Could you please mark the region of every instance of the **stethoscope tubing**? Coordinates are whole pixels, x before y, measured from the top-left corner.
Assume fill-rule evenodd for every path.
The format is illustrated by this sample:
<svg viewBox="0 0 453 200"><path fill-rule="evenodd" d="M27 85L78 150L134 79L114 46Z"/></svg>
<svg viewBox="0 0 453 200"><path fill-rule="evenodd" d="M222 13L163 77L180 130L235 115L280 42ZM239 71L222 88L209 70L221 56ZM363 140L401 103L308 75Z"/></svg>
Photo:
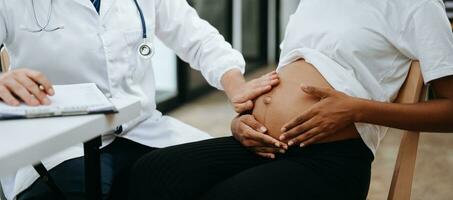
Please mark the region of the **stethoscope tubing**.
<svg viewBox="0 0 453 200"><path fill-rule="evenodd" d="M48 14L47 19L44 25L41 25L41 24L38 19L35 7L35 0L33 0L31 1L33 9L33 14L35 22L39 29L31 31L32 32L41 32L43 31L48 32L52 32L57 30L61 28L61 27L54 28L52 29L48 29L52 15L53 11L52 3L53 5L53 0L50 0L50 2L48 10L49 10ZM142 35L143 39L147 39L147 32L146 21L142 10L137 0L134 0L134 4L135 4L139 13L141 22L142 30ZM100 0L95 0L94 3L95 3Z"/></svg>
<svg viewBox="0 0 453 200"><path fill-rule="evenodd" d="M142 10L138 2L138 0L133 0L136 7L139 13L142 29L142 34L143 42L139 47L139 54L146 58L152 56L154 52L153 51L152 44L148 40L146 21ZM41 25L41 24L38 19L35 6L35 0L31 0L32 5L33 9L33 13L34 19L36 24L39 29L35 30L30 30L28 31L36 33L43 32L52 32L63 28L62 26L51 29L48 28L52 16L53 10L53 0L50 0L49 6L48 10L49 10L48 14L47 19L44 25ZM92 3L96 3L100 0L96 0Z"/></svg>
<svg viewBox="0 0 453 200"><path fill-rule="evenodd" d="M33 30L30 32L51 32L55 31L59 29L61 29L61 27L57 27L52 29L48 29L48 28L53 11L53 7L52 6L53 0L50 0L49 8L48 9L49 11L46 22L44 26L42 26L38 19L36 12L35 5L35 0L32 0L31 3L32 3L34 19L36 24L39 28L38 30Z"/></svg>
<svg viewBox="0 0 453 200"><path fill-rule="evenodd" d="M142 33L143 31L142 35L143 39L147 39L147 30L145 18L142 10L137 0L134 0L134 2L136 6L139 13L142 27Z"/></svg>

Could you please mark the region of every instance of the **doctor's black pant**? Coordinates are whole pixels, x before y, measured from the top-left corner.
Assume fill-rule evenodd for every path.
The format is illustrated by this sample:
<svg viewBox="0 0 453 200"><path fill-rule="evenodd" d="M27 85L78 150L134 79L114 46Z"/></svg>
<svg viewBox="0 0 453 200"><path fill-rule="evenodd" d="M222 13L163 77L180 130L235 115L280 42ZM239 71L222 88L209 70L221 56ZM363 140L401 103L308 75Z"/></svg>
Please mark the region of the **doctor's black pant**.
<svg viewBox="0 0 453 200"><path fill-rule="evenodd" d="M283 199L288 200L343 200L365 200L368 192L371 166L374 156L361 139L356 139L313 145L302 148L298 147L291 148L285 154L279 155L275 160L259 157L244 147L232 137L225 137L181 145L155 150L141 158L134 167L131 175L130 196L129 200L269 200Z"/></svg>
<svg viewBox="0 0 453 200"><path fill-rule="evenodd" d="M113 142L105 147L101 151L101 179L103 199L120 200L127 199L130 170L136 160L147 153L155 149L137 143L123 138L116 138ZM85 185L84 162L84 157L67 160L49 171L50 174L58 186L69 200L85 200ZM38 179L26 190L18 195L17 200L58 200L42 180Z"/></svg>

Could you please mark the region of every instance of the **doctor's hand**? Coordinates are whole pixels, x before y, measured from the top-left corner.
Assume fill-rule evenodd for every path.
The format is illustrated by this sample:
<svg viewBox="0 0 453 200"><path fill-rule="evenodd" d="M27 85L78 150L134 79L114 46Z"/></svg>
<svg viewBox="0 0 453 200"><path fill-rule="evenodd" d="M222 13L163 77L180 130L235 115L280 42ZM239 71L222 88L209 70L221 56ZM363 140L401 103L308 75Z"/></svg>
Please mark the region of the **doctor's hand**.
<svg viewBox="0 0 453 200"><path fill-rule="evenodd" d="M235 139L241 143L245 147L254 152L260 156L272 159L274 159L278 153L285 153L288 147L285 143L281 142L266 134L267 130L264 126L259 123L252 115L247 114L236 117L231 124L231 130Z"/></svg>
<svg viewBox="0 0 453 200"><path fill-rule="evenodd" d="M320 99L319 101L303 113L293 119L282 127L283 134L278 138L282 141L288 141L288 146L297 145L301 147L309 145L321 140L343 129L357 121L357 105L359 105L359 99L347 95L333 89L308 86L302 86L301 89L306 93Z"/></svg>
<svg viewBox="0 0 453 200"><path fill-rule="evenodd" d="M231 96L230 100L233 105L236 112L241 113L252 110L254 106L254 100L260 96L272 90L272 88L279 84L279 80L277 72L273 71L258 78L249 81L243 84L241 87L237 88L236 93Z"/></svg>
<svg viewBox="0 0 453 200"><path fill-rule="evenodd" d="M54 93L51 82L40 72L28 69L18 69L5 72L0 74L0 99L8 105L18 106L22 100L24 102L28 105L33 106L43 105L47 105L51 103L48 95L52 96Z"/></svg>

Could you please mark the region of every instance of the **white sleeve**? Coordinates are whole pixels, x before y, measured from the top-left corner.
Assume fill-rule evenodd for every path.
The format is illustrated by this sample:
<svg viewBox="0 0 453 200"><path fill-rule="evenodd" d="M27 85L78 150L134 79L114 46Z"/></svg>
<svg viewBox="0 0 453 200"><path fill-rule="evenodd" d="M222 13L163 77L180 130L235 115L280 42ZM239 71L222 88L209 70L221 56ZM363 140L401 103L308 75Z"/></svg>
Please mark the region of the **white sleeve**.
<svg viewBox="0 0 453 200"><path fill-rule="evenodd" d="M6 17L6 11L5 2L2 0L0 0L0 44L3 44L5 42L7 35Z"/></svg>
<svg viewBox="0 0 453 200"><path fill-rule="evenodd" d="M419 6L409 15L400 39L397 45L401 52L412 59L420 61L421 68L425 84L433 80L447 76L453 75L453 36L451 26L447 18L444 4L439 0L429 0Z"/></svg>
<svg viewBox="0 0 453 200"><path fill-rule="evenodd" d="M169 47L174 50L181 59L187 62L195 69L200 70L205 79L213 86L219 89L223 89L220 82L221 78L225 72L236 67L244 74L245 62L243 56L231 46L217 30L207 22L199 17L196 11L188 4L186 0L156 0L156 36L164 42Z"/></svg>

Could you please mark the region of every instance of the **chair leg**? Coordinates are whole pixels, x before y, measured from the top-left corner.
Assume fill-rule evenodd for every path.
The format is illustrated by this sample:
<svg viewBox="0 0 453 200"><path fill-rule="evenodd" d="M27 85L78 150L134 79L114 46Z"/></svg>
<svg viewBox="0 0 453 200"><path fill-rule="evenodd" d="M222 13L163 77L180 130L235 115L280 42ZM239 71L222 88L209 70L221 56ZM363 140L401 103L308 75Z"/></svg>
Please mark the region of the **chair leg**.
<svg viewBox="0 0 453 200"><path fill-rule="evenodd" d="M413 178L415 169L416 159L418 146L419 136L420 132L405 132L401 140L401 142L394 171L390 189L388 197L388 200L410 200L411 195Z"/></svg>

